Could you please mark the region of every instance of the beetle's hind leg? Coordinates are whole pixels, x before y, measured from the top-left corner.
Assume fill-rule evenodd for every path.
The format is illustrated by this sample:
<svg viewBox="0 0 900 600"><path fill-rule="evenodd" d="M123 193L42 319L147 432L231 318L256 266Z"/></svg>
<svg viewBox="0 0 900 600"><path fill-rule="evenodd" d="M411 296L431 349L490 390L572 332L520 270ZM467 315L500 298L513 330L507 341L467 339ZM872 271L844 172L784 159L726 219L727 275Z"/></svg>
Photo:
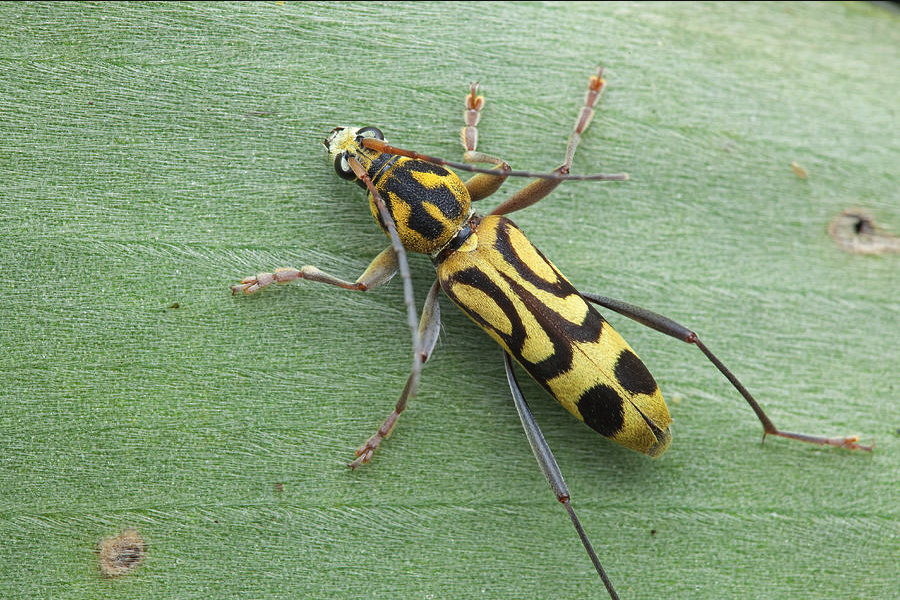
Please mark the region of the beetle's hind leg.
<svg viewBox="0 0 900 600"><path fill-rule="evenodd" d="M737 378L701 341L696 333L684 326L662 315L622 301L598 295L580 292L584 298L599 305L610 309L655 330L687 343L695 344L703 353L729 381L748 403L764 427L764 440L767 435L773 435L819 445L827 445L852 449L871 451L874 446L859 444L859 436L851 436L834 438L783 431L776 428L756 400Z"/></svg>
<svg viewBox="0 0 900 600"><path fill-rule="evenodd" d="M605 86L605 81L603 77L603 67L598 67L597 75L591 76L584 102L576 121L568 142L565 156L564 163L552 172L564 175L568 174L578 145L582 135L589 125L595 113L595 106ZM503 215L526 208L540 201L552 192L563 181L558 179L537 179L514 194L490 213L494 215Z"/></svg>
<svg viewBox="0 0 900 600"><path fill-rule="evenodd" d="M411 373L394 409L377 430L367 441L356 450L356 459L348 465L351 469L355 469L361 465L369 462L383 439L390 434L400 415L404 411L411 396L411 386L417 377L417 373ZM438 299L440 284L436 281L431 288L425 302L417 334L421 351L421 364L429 359L437 340L440 327L440 309Z"/></svg>

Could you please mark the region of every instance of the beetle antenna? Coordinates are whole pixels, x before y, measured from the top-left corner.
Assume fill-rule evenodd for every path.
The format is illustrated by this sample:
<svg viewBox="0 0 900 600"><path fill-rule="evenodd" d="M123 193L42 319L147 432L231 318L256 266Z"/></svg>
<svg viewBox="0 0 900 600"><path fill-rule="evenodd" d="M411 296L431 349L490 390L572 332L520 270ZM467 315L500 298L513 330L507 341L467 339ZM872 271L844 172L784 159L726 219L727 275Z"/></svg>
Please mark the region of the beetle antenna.
<svg viewBox="0 0 900 600"><path fill-rule="evenodd" d="M579 520L570 502L570 495L557 462L538 425L520 389L514 373L510 355L504 350L504 363L508 381L515 405L533 453L543 473L554 493L558 501L564 505L577 532L597 572L604 584L612 600L620 600Z"/></svg>
<svg viewBox="0 0 900 600"><path fill-rule="evenodd" d="M382 153L407 157L470 172L519 177L558 180L596 181L621 181L629 179L626 173L612 174L575 175L556 173L536 173L527 171L487 169L424 154L396 147L376 138L366 137L359 142L362 146Z"/></svg>
<svg viewBox="0 0 900 600"><path fill-rule="evenodd" d="M423 358L422 345L419 334L418 319L409 268L405 250L400 238L393 220L380 195L363 166L359 163L355 157L349 156L348 162L355 175L364 182L373 198L390 237L394 251L396 255L404 289L404 296L409 324L412 331L413 347L413 366L407 386L408 390L408 397L413 397L416 393L422 366Z"/></svg>

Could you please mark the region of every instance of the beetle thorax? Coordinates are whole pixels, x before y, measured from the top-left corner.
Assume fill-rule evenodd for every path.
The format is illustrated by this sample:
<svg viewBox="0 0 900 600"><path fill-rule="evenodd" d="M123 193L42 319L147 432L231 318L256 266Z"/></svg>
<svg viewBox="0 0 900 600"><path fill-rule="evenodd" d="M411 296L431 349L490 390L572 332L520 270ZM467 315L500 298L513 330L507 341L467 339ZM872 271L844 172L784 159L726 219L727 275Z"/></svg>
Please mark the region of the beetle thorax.
<svg viewBox="0 0 900 600"><path fill-rule="evenodd" d="M407 250L418 253L431 254L440 250L454 237L466 221L471 203L469 193L465 185L455 173L435 164L403 157L383 155L371 163L370 177L383 199L396 225L400 239ZM370 209L381 227L386 229L370 194Z"/></svg>
<svg viewBox="0 0 900 600"><path fill-rule="evenodd" d="M375 127L353 128L336 127L324 142L337 174L344 179L355 180L366 190L366 185L352 171L350 161L355 159L362 167L381 196L394 221L402 244L409 251L427 254L433 254L441 250L459 231L467 220L471 202L470 195L464 183L455 173L433 163L385 153L367 147L362 143L367 136L384 140L382 132ZM370 193L369 198L371 212L386 234L387 229Z"/></svg>

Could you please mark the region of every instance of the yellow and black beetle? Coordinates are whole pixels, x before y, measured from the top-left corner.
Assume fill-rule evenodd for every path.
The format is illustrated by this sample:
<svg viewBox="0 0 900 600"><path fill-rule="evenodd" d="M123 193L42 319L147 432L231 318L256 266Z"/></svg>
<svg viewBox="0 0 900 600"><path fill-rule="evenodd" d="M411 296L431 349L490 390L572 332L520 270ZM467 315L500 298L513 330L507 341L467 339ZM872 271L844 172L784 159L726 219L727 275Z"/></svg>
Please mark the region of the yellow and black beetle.
<svg viewBox="0 0 900 600"><path fill-rule="evenodd" d="M578 291L505 215L540 201L564 180L623 180L625 175L572 176L568 173L579 139L589 124L605 84L602 67L589 83L587 95L568 143L564 164L548 175L514 171L504 161L477 151L477 127L484 101L474 83L466 97L462 138L467 163L458 163L390 146L378 128L337 128L323 141L339 177L355 181L368 191L371 213L391 240L391 246L378 255L355 282L344 281L311 266L282 269L249 277L232 287L233 293L252 293L272 283L306 279L360 291L373 289L401 272L414 349L412 371L394 410L375 433L357 450L352 469L370 460L383 438L389 434L416 388L422 364L434 349L440 325L439 289L503 347L506 372L513 397L532 449L559 502L563 503L611 598L618 598L572 508L562 475L522 395L513 372L511 356L567 410L601 434L625 446L654 457L663 454L671 440L669 412L654 379L632 349L591 304L603 306L668 335L697 346L746 399L764 426L764 434L854 449L872 449L859 444L856 437L826 438L777 430L751 394L691 330L659 314L614 299ZM417 317L406 258L406 250L430 255L438 274L426 300L421 321ZM510 175L536 178L484 217L474 212L470 204L493 194ZM478 173L465 183L447 166ZM474 168L470 163L491 164L491 168Z"/></svg>

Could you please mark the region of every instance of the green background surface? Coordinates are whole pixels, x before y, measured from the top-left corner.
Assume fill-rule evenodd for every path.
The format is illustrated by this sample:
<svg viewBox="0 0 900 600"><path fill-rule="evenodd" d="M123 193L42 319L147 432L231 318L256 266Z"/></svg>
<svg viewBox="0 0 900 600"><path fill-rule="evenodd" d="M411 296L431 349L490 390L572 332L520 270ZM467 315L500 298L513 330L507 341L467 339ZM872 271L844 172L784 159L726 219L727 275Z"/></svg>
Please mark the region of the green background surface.
<svg viewBox="0 0 900 600"><path fill-rule="evenodd" d="M538 471L512 407L497 346L444 298L443 333L414 403L372 464L354 474L343 465L389 411L407 376L410 349L399 281L368 295L305 283L232 299L227 287L248 274L309 263L351 279L388 243L369 215L360 189L336 178L319 142L336 125L377 125L398 145L455 159L467 83L478 79L487 97L479 147L525 169L549 170L561 162L566 139L595 64L606 64L609 85L572 171L630 173L628 183L570 183L514 220L577 286L655 309L693 327L758 397L777 425L811 433L858 434L877 445L871 455L773 440L760 447L761 428L744 402L698 351L613 315L611 320L655 373L675 419L673 447L657 461L618 447L577 422L529 380L523 388L565 473L583 522L622 598L896 598L900 532L900 358L900 258L846 255L825 235L826 224L846 206L864 206L885 226L899 231L900 16L869 4L372 4L3 4L0 8L0 334L0 596L7 598L573 598L606 597L569 523ZM150 552L135 574L111 581L99 577L95 544L127 526L139 529ZM410 259L420 303L434 274L427 257ZM804 182L789 169L794 160L810 172ZM500 199L523 184L510 181Z"/></svg>

